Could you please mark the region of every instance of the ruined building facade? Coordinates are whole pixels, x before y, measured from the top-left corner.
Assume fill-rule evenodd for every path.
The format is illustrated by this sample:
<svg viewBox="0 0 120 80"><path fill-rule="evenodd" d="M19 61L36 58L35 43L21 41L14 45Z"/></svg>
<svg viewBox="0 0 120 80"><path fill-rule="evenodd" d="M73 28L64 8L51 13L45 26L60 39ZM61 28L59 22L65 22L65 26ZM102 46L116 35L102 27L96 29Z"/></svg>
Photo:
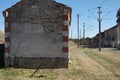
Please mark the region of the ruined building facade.
<svg viewBox="0 0 120 80"><path fill-rule="evenodd" d="M117 42L119 50L120 48L120 16L117 23L117 32L118 36L117 34L118 41L117 39L118 44Z"/></svg>
<svg viewBox="0 0 120 80"><path fill-rule="evenodd" d="M101 31L101 47L104 48L111 47L120 49L120 23L118 23L118 24L108 29L103 31L102 33ZM98 34L94 37L90 39L92 40L88 40L90 41L88 42L92 44L85 44L88 45L86 46L91 45L90 47L99 47L99 34ZM85 38L85 40L86 40L86 39Z"/></svg>
<svg viewBox="0 0 120 80"><path fill-rule="evenodd" d="M67 68L68 66L68 54L69 52L68 43L69 36L68 38L69 32L69 28L71 21L71 8L63 4L57 2L53 0L21 0L21 1L17 3L11 7L2 12L4 13L3 14L5 19L5 66L9 66L27 68L37 68L35 67L44 68Z"/></svg>

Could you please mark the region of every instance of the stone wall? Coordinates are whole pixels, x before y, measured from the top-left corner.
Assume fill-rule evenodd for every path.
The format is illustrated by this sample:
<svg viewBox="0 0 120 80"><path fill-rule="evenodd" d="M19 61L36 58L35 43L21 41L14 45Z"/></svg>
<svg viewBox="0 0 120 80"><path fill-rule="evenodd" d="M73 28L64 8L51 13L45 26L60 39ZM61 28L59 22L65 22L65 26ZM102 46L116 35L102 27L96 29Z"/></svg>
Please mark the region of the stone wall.
<svg viewBox="0 0 120 80"><path fill-rule="evenodd" d="M120 20L117 27L117 35L118 33L117 37L118 47L119 50L120 48Z"/></svg>
<svg viewBox="0 0 120 80"><path fill-rule="evenodd" d="M6 58L5 62L7 66L21 67L28 68L37 68L40 64L40 68L58 68L63 67L67 68L68 66L68 40L69 30L69 26L71 19L71 13L70 15L71 8L68 7L63 4L55 2L56 1L50 0L21 0L21 1L11 7L3 12L5 17L5 28L6 36L5 41L6 39L6 45L5 52Z"/></svg>
<svg viewBox="0 0 120 80"><path fill-rule="evenodd" d="M54 57L56 58L46 57L38 57L40 58L36 57L15 57L14 59L14 63L12 63L13 67L19 68L23 67L21 68L30 68L28 69L36 68L45 69L45 68L49 69L56 68L67 68L68 66L68 59L66 58Z"/></svg>
<svg viewBox="0 0 120 80"><path fill-rule="evenodd" d="M115 24L115 26L109 29L104 31L105 35L105 44L104 42L105 45L103 46L108 47L117 47L117 43L118 45L117 40L117 34L118 36L117 30L117 26ZM112 33L112 34L111 35L111 33Z"/></svg>
<svg viewBox="0 0 120 80"><path fill-rule="evenodd" d="M59 32L53 31L45 32L43 28L43 25L39 24L34 24L27 22L25 23L12 23L11 26L12 26L11 29L12 30L11 33L11 54L12 52L11 56L22 57L59 57L57 56L61 57L64 57L65 55L66 54L62 54L62 32L57 33Z"/></svg>

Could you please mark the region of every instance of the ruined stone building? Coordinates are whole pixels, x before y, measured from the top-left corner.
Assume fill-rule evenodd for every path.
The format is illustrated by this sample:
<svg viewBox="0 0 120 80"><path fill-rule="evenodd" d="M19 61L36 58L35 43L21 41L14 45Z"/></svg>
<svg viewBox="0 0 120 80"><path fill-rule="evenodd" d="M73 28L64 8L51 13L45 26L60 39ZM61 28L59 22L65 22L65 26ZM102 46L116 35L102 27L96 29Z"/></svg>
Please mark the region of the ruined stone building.
<svg viewBox="0 0 120 80"><path fill-rule="evenodd" d="M117 38L118 38L117 41L118 47L120 50L120 16L117 21L117 35L118 33Z"/></svg>
<svg viewBox="0 0 120 80"><path fill-rule="evenodd" d="M117 42L118 38L117 37L117 25L116 25L111 28L104 31L105 36L104 40L105 42L104 43L104 47L117 47Z"/></svg>
<svg viewBox="0 0 120 80"><path fill-rule="evenodd" d="M3 14L5 19L5 66L9 66L27 68L37 68L39 65L39 68L67 68L68 66L68 52L69 54L68 42L69 36L68 38L69 32L69 27L71 23L71 8L63 4L57 2L53 0L21 0L21 1L17 3L11 7L2 12L4 13Z"/></svg>
<svg viewBox="0 0 120 80"><path fill-rule="evenodd" d="M101 33L101 47L109 47L120 48L120 23L118 23L118 24L102 32ZM94 47L99 47L99 34L97 34L94 38L93 36L91 43L92 41L91 45Z"/></svg>

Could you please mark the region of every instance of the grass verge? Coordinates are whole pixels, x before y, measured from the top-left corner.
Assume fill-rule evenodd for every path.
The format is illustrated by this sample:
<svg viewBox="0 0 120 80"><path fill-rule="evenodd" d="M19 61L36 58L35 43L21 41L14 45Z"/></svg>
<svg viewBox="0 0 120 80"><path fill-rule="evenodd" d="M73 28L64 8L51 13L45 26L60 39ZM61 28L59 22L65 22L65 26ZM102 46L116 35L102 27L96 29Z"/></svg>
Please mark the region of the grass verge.
<svg viewBox="0 0 120 80"><path fill-rule="evenodd" d="M84 53L88 55L89 57L97 62L105 68L113 73L114 77L118 77L116 78L120 79L120 75L117 70L120 70L119 67L120 69L120 63L117 62L107 57L101 55L95 52L90 49L85 49Z"/></svg>

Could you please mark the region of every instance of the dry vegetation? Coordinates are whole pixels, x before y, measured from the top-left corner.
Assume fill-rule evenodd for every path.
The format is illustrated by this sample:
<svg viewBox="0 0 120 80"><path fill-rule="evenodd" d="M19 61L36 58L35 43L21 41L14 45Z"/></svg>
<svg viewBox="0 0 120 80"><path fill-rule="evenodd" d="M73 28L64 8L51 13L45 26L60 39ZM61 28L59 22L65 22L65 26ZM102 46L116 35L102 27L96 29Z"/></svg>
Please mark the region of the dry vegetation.
<svg viewBox="0 0 120 80"><path fill-rule="evenodd" d="M98 50L96 49L84 49L80 48L78 49L76 44L75 43L71 41L70 44L70 58L69 69L39 69L38 71L33 77L29 78L29 76L36 70L34 69L16 69L12 68L6 69L0 69L0 80L120 80L120 55L119 51L113 51L103 50L102 52L98 52Z"/></svg>

